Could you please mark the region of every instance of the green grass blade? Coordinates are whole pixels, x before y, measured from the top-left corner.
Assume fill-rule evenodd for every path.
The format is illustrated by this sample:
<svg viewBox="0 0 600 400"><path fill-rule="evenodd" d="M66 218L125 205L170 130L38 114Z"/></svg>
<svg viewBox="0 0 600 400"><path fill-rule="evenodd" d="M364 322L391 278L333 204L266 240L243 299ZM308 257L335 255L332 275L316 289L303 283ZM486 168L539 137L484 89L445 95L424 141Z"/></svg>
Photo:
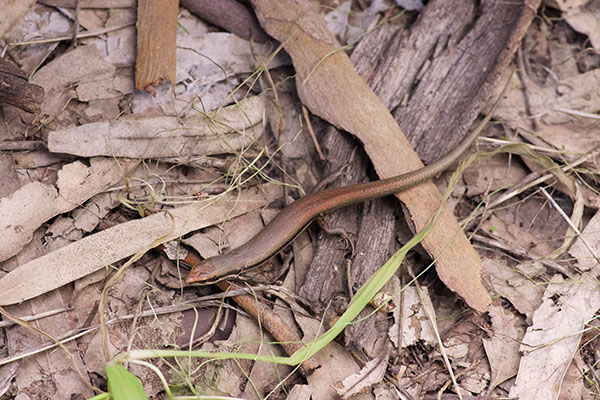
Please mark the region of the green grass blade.
<svg viewBox="0 0 600 400"><path fill-rule="evenodd" d="M110 363L106 365L106 371L108 379L108 386L109 392L114 400L148 400L141 383L137 377L131 373L122 365L118 365Z"/></svg>

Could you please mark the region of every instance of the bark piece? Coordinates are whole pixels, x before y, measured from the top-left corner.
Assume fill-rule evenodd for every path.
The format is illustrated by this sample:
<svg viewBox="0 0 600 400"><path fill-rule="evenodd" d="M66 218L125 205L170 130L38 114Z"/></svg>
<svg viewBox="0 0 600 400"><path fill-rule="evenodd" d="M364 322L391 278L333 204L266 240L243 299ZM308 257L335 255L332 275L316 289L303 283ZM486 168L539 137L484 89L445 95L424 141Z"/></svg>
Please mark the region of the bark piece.
<svg viewBox="0 0 600 400"><path fill-rule="evenodd" d="M274 3L264 0L255 0L254 4L260 21L267 32L285 44L296 68L298 89L301 99L313 112L337 126L354 134L363 142L379 176L385 178L423 166L410 147L393 119L382 104L353 70L349 61L320 19L307 7L292 1ZM439 276L450 288L461 295L470 306L479 311L484 311L489 303L489 298L479 279L479 259L463 234L453 238L460 228L449 211L445 209L433 232L423 242L424 247L434 256L442 255L437 264ZM423 227L439 203L439 192L430 184L425 184L397 195L405 204L418 231ZM505 6L504 12L516 21L504 31L499 43L493 47L488 43L490 54L486 60L501 56L502 61L514 50L515 44L533 16L535 6ZM503 65L497 65L478 81L481 94L480 104L490 91ZM483 22L489 29L489 21L478 19L473 26L480 28ZM472 110L469 124L480 110ZM428 117L435 119L436 113L427 110ZM503 10L491 10L497 15Z"/></svg>
<svg viewBox="0 0 600 400"><path fill-rule="evenodd" d="M41 110L41 105L44 95L44 89L38 85L29 83L25 72L4 59L0 57L0 103L10 104L30 113L39 113Z"/></svg>
<svg viewBox="0 0 600 400"><path fill-rule="evenodd" d="M431 1L409 31L402 31L391 26L387 26L368 35L359 45L352 56L356 68L386 106L391 109L396 120L421 158L429 164L453 149L466 133L473 120L481 111L494 83L511 60L514 52L534 14L528 7L537 7L537 4L510 5L493 2L482 2L478 8L470 1L453 2ZM474 276L472 266L479 263L476 254L462 236L457 240L465 244L448 249L456 255L455 263L449 264L449 258L443 257L435 264L440 277L452 290L456 281L461 279L460 247L464 248L464 265L467 276ZM430 235L422 245L435 257L441 249L439 240L432 244ZM503 29L489 28L499 26Z"/></svg>
<svg viewBox="0 0 600 400"><path fill-rule="evenodd" d="M315 253L299 293L305 299L313 305L315 311L320 312L326 307L334 293L344 292L347 287L344 258L347 251L340 242L340 237L325 234L320 236L316 242ZM353 139L348 135L340 135L334 127L330 126L324 129L322 144L327 150L327 159L331 161L330 166L325 177L342 168L356 145ZM326 214L325 219L328 226L350 233L359 232L360 216L360 205L352 205ZM356 153L354 162L350 163L344 171L345 173L332 185L338 187L367 181L368 158L363 150L359 148Z"/></svg>
<svg viewBox="0 0 600 400"><path fill-rule="evenodd" d="M136 89L141 90L146 90L154 95L154 87L161 83L166 79L173 85L175 81L176 41L178 6L178 0L139 0L138 5L137 38L136 77Z"/></svg>
<svg viewBox="0 0 600 400"><path fill-rule="evenodd" d="M268 41L269 37L260 26L254 14L249 11L244 5L234 0L221 0L217 1L209 0L182 0L181 5L186 8L193 14L242 38L248 40L252 40L256 42L263 42Z"/></svg>

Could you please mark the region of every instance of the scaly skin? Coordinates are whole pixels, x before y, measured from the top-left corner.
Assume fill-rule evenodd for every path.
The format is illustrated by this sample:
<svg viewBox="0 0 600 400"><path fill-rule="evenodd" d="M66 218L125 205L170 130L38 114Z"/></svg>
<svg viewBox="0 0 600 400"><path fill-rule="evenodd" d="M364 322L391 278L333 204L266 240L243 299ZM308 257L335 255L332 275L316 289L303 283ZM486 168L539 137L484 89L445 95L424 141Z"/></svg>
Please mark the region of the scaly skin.
<svg viewBox="0 0 600 400"><path fill-rule="evenodd" d="M490 120L492 112L490 112L482 122L452 151L434 163L414 171L391 178L337 188L332 188L315 192L299 199L284 209L255 236L243 245L227 253L206 259L192 269L185 279L188 284L198 282L209 283L223 277L236 274L243 270L257 266L275 255L294 239L318 215L353 204L394 194L415 186L434 177L445 170L456 161L479 135Z"/></svg>

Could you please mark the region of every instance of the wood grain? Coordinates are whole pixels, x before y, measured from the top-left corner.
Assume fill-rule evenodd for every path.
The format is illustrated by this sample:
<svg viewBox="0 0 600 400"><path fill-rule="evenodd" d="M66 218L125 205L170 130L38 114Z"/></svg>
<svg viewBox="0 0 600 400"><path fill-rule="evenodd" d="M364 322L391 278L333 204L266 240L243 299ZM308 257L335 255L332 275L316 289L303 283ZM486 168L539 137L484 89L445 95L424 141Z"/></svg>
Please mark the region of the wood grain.
<svg viewBox="0 0 600 400"><path fill-rule="evenodd" d="M176 57L176 45L177 17L179 9L178 0L138 0L137 41L136 71L135 76L136 81L135 86L137 90L146 90L154 95L154 87L166 80L170 81L171 85L175 84L176 71L175 67Z"/></svg>
<svg viewBox="0 0 600 400"><path fill-rule="evenodd" d="M379 177L384 178L421 167L421 163L387 109L354 71L352 65L315 11L305 3L290 0L278 2L266 0L254 0L253 4L260 22L267 32L285 44L285 48L292 58L297 74L297 87L301 99L313 113L325 119L337 127L352 133L361 140L374 165ZM435 229L422 244L434 256L441 256L437 263L438 273L447 286L459 294L474 309L481 312L485 310L490 300L480 281L479 273L480 269L479 258L464 235L460 234L454 238L460 228L449 210L445 209ZM405 205L409 215L417 231L425 225L440 201L439 191L431 184L426 184L396 195ZM515 20L521 23L509 37L519 37L534 14L535 7L505 5L527 17ZM481 98L490 93L499 76L497 68L488 73L483 81ZM511 47L504 40L500 46L501 50L510 54ZM471 111L471 121L478 114L479 110ZM435 119L435 114L421 109Z"/></svg>

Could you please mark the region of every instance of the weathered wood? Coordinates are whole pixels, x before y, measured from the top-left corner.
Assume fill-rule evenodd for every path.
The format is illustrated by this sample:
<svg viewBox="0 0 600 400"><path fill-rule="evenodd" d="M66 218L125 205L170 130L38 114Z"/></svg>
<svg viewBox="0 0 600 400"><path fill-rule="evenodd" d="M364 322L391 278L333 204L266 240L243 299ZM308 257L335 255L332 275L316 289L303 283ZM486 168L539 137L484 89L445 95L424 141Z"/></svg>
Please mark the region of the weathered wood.
<svg viewBox="0 0 600 400"><path fill-rule="evenodd" d="M41 105L44 95L44 89L38 85L29 83L27 76L24 71L2 58L0 58L0 103L9 104L31 113L39 113L41 110Z"/></svg>
<svg viewBox="0 0 600 400"><path fill-rule="evenodd" d="M533 15L531 10L537 8L537 3L504 5L494 2L484 2L478 10L471 1L453 2L431 1L413 26L406 32L392 26L385 26L366 36L355 50L351 58L357 70L367 81L385 105L395 110L394 114L403 131L414 141L422 140L436 144L429 153L424 145L416 147L419 155L428 161L437 159L465 135L474 118L478 115L498 76L508 63ZM327 257L328 251L322 247L339 246L334 237L319 243L316 255L301 293L310 300L324 305L333 293L325 289L342 286L327 281L344 278L331 274L331 267L344 265L343 257ZM368 235L383 237L377 248L364 248L359 244L356 249L357 253L385 253L390 239L375 232L382 220L372 221L373 216L365 214L359 224L373 227ZM371 271L379 265L366 264L352 266L353 280L360 284L364 278L364 267ZM414 135L412 129L419 118L427 122L426 140ZM329 158L332 163L330 170L334 171L347 162L352 151L348 151L344 159ZM471 248L463 263L478 263L477 256ZM341 210L334 213L355 220L351 210ZM344 140L325 140L336 150ZM454 118L438 118L454 110ZM344 185L361 180L344 181ZM417 109L413 104L427 105ZM428 64L428 68L423 75L423 66ZM461 277L459 264L457 279ZM457 96L464 92L469 96ZM404 118L410 119L405 125ZM400 108L396 106L406 101ZM432 88L437 83L438 89Z"/></svg>
<svg viewBox="0 0 600 400"><path fill-rule="evenodd" d="M254 14L242 4L234 0L221 0L217 1L211 0L181 0L181 5L186 8L193 14L203 19L212 24L220 27L246 40L252 40L256 42L264 42L270 39L260 26Z"/></svg>
<svg viewBox="0 0 600 400"><path fill-rule="evenodd" d="M401 31L389 25L368 35L356 48L353 57L356 70L370 85L382 101L393 113L396 120L418 154L427 163L431 163L456 147L483 108L501 74L509 64L530 22L539 1L504 3L493 1L476 2L464 0L455 2L431 1L408 31Z"/></svg>
<svg viewBox="0 0 600 400"><path fill-rule="evenodd" d="M178 0L138 0L137 41L136 71L135 76L136 82L135 87L139 90L146 90L154 95L154 87L166 79L170 81L171 85L175 85L176 69L176 45L177 17L179 9Z"/></svg>

